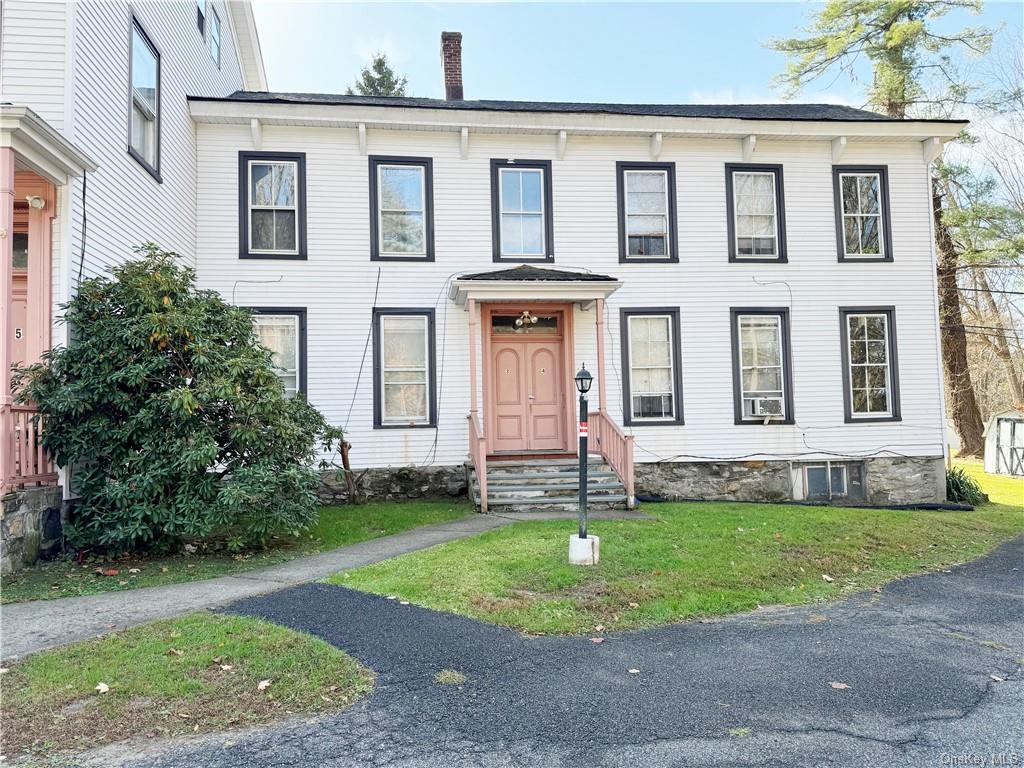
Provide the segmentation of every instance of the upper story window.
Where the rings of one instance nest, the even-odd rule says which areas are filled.
[[[306,259],[305,184],[305,155],[301,153],[240,153],[240,258],[269,258]]]
[[[732,325],[735,420],[737,424],[748,423],[793,423],[792,372],[791,374],[788,310],[771,308],[731,309]]]
[[[215,9],[210,6],[208,17],[208,28],[207,40],[210,53],[219,68],[221,61],[221,23],[218,15]]]
[[[494,261],[536,262],[553,261],[553,229],[551,215],[551,163],[547,161],[509,160],[491,160],[492,184],[492,205]]]
[[[847,422],[887,420],[900,420],[900,415],[896,353],[894,308],[890,307],[876,308],[844,308],[840,310],[844,375],[844,402]]]
[[[434,361],[434,314],[432,309],[378,309],[373,313],[374,361],[374,426],[378,428],[387,427],[420,427],[436,425],[436,407]]]
[[[252,308],[254,330],[261,343],[272,352],[272,360],[279,378],[282,382],[286,397],[293,397],[298,393],[305,391],[306,347],[306,308]]]
[[[679,311],[674,308],[653,308],[649,309],[622,309],[620,315],[623,367],[627,374],[624,381],[624,421],[627,426],[651,423],[682,423],[680,342],[679,344]]]
[[[394,157],[370,157],[371,260],[430,261],[434,260],[432,181],[432,160],[428,158]]]
[[[618,210],[619,214],[619,262],[657,262],[678,261],[675,226],[676,217],[674,164],[618,162],[617,167]]]
[[[130,76],[130,97],[131,109],[129,145],[129,153],[159,181],[160,101],[160,57],[157,50],[137,20],[133,18],[131,31]]]
[[[787,261],[786,248],[782,166],[762,164],[726,164],[727,226],[729,241],[729,260],[735,262]]]
[[[892,261],[887,168],[883,166],[833,166],[833,185],[835,198],[837,245],[840,261]]]
[[[206,2],[206,0],[196,0],[197,22],[197,27],[201,35],[205,35]]]

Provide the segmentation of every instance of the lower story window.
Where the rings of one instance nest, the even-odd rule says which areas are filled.
[[[860,462],[836,462],[828,461],[804,465],[803,473],[804,498],[808,500],[830,500],[838,498],[856,500],[864,499],[863,466]]]
[[[736,413],[737,422],[786,422],[792,420],[790,393],[788,314],[786,310],[733,310],[733,340],[734,344]]]
[[[305,365],[305,344],[306,326],[304,309],[291,309],[260,308],[252,310],[254,329],[261,343],[271,351],[273,364],[284,387],[286,397],[294,397],[297,393],[305,391],[304,371]]]
[[[624,368],[628,376],[624,408],[627,424],[670,422],[681,422],[680,370],[678,328],[678,309],[622,310]]]
[[[436,422],[436,411],[434,393],[434,319],[432,310],[377,309],[374,314],[375,360],[375,427],[433,426]]]

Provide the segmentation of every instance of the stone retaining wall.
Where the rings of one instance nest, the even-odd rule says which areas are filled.
[[[27,489],[7,494],[0,501],[0,573],[7,574],[33,564],[42,558],[53,556],[61,551],[63,542],[62,525],[63,490],[59,485]]]
[[[448,466],[373,468],[366,471],[361,480],[361,487],[368,501],[386,501],[428,499],[449,499],[466,496],[468,491],[467,474],[465,465]],[[349,502],[349,493],[344,480],[338,478],[335,471],[321,472],[321,484],[318,495],[322,504],[344,504]],[[356,470],[358,476],[365,470]]]

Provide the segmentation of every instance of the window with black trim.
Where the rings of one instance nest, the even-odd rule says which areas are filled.
[[[211,5],[208,15],[208,28],[207,38],[208,48],[213,59],[219,68],[221,64],[221,22],[215,9]]]
[[[670,163],[617,162],[618,221],[619,231],[619,262],[678,262],[676,223],[675,165]]]
[[[493,261],[549,262],[554,260],[553,241],[551,161],[492,159],[491,164],[492,224],[493,232]]]
[[[845,411],[846,423],[868,421],[892,421],[900,419],[898,372],[895,321],[895,311],[893,307],[840,308]]]
[[[254,330],[261,343],[272,352],[272,359],[277,373],[283,384],[286,397],[293,397],[298,393],[306,393],[306,309],[290,307],[251,307]]]
[[[138,20],[133,17],[131,26],[129,79],[130,83],[130,103],[129,152],[145,169],[159,181],[160,119],[160,54]]]
[[[435,359],[435,342],[434,311],[430,309],[386,309],[376,308],[373,313],[374,375],[374,428],[434,427],[437,422]]]
[[[240,258],[306,259],[305,182],[305,153],[261,153],[239,152],[239,166]]]
[[[369,159],[370,179],[371,260],[418,261],[434,261],[432,158],[374,156]]]
[[[765,164],[736,164],[726,163],[727,226],[729,243],[729,260],[733,262],[786,262],[787,258],[782,166]]]
[[[887,166],[833,166],[833,181],[838,255],[840,261],[892,261],[891,234]]]
[[[785,308],[731,308],[731,317],[734,393],[734,415],[736,424],[793,424],[794,418],[791,354],[789,332],[789,310]]]
[[[803,498],[810,501],[831,501],[835,500],[854,501],[862,501],[865,496],[863,462],[849,462],[823,461],[807,463],[799,467],[802,473]]]
[[[623,404],[624,424],[629,425],[683,423],[679,310],[675,308],[637,308],[620,310],[620,326],[623,372]]]
[[[205,37],[206,0],[196,0],[197,9],[197,27],[201,35]]]

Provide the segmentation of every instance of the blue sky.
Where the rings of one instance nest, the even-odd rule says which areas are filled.
[[[792,35],[802,26],[813,3],[538,3],[347,3],[256,0],[255,13],[271,90],[342,93],[375,51],[384,50],[399,71],[407,76],[412,96],[442,97],[438,40],[442,30],[462,31],[466,98],[625,102],[746,102],[777,101],[780,97],[771,87],[772,76],[784,68],[783,57],[762,45],[770,37]],[[949,30],[968,25],[1006,26],[1001,36],[1022,34],[1022,5],[1018,2],[988,2],[980,18],[964,12],[951,14],[942,22]],[[843,77],[808,89],[799,100],[863,104],[861,86]]]

